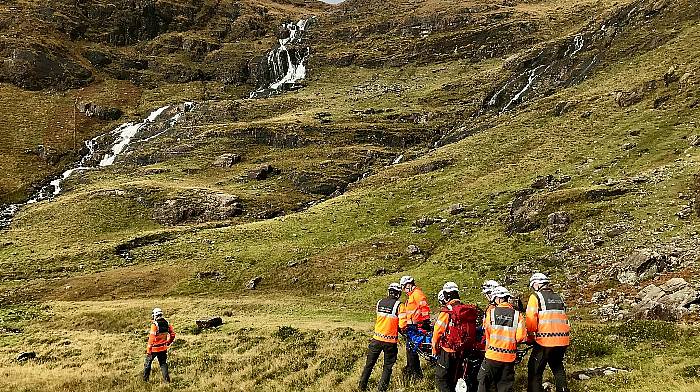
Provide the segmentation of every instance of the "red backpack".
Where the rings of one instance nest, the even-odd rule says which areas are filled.
[[[454,350],[456,352],[463,352],[467,350],[472,350],[476,348],[476,327],[479,311],[475,305],[459,303],[451,306],[451,310],[446,307],[441,310],[449,314],[449,322],[445,333],[441,338],[441,346],[447,348]]]

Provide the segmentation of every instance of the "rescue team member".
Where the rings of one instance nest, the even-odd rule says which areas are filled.
[[[378,386],[378,391],[385,391],[388,389],[393,367],[397,359],[398,353],[398,338],[399,310],[402,305],[400,301],[401,293],[401,286],[397,283],[391,283],[388,287],[388,293],[387,297],[379,301],[376,306],[376,320],[373,337],[369,344],[366,364],[360,378],[359,385],[360,391],[366,391],[369,378],[376,363],[382,352],[384,353],[384,364],[382,374]]]
[[[413,277],[409,276],[403,276],[400,280],[401,289],[406,293],[407,299],[404,305],[404,308],[400,315],[399,327],[403,330],[407,328],[421,328],[429,331],[431,329],[430,320],[430,309],[425,295],[421,289],[417,287]],[[406,349],[407,359],[407,365],[405,371],[405,375],[409,377],[422,378],[423,374],[421,369],[419,357],[417,353],[412,351],[407,345]]]
[[[526,312],[526,324],[528,332],[528,342],[534,345],[528,363],[528,392],[543,392],[542,381],[545,368],[548,364],[555,378],[556,392],[569,392],[563,361],[567,348],[570,343],[570,327],[563,298],[549,287],[550,281],[548,277],[541,273],[534,273],[530,279],[530,287],[534,292],[529,299]]]
[[[523,315],[514,309],[509,300],[511,295],[509,291],[501,286],[491,292],[496,306],[486,313],[484,325],[485,326],[486,348],[485,358],[481,365],[477,378],[479,382],[478,392],[488,392],[492,386],[496,386],[497,392],[512,392],[515,379],[515,362],[517,354],[517,344],[524,341],[527,337]]]
[[[488,280],[483,283],[482,288],[482,294],[484,294],[488,301],[488,304],[485,313],[488,313],[491,309],[495,307],[495,304],[491,295],[494,289],[501,286],[500,283],[494,280]]]
[[[163,311],[159,308],[154,308],[152,314],[152,320],[146,352],[147,354],[144,367],[143,380],[148,382],[150,375],[152,362],[156,357],[158,360],[163,379],[166,383],[170,382],[167,360],[167,351],[169,347],[173,342],[175,338],[175,333],[173,328],[163,316]]]
[[[436,386],[439,392],[450,392],[455,391],[457,376],[462,360],[462,353],[458,353],[452,348],[444,344],[445,340],[443,338],[447,331],[450,323],[450,314],[454,306],[461,304],[457,285],[452,282],[447,282],[438,295],[438,300],[442,308],[436,320],[432,338],[432,355],[438,357],[435,372]]]

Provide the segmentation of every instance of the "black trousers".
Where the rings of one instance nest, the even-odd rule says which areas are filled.
[[[479,382],[478,392],[489,392],[494,385],[498,392],[512,392],[515,379],[515,367],[514,363],[501,362],[488,359],[484,359],[481,365],[477,378]]]
[[[545,347],[535,344],[530,355],[528,363],[528,392],[543,392],[542,382],[543,380],[543,374],[547,365],[549,365],[554,377],[555,384],[557,392],[569,392],[565,370],[563,362],[567,348],[566,346],[558,347]]]
[[[439,392],[454,392],[456,387],[457,379],[461,377],[461,374],[458,374],[462,368],[462,357],[456,353],[452,353],[441,350],[439,351],[437,365],[435,368],[435,374],[436,386]]]
[[[407,345],[406,349],[407,365],[405,369],[405,376],[412,378],[422,378],[423,376],[420,361],[419,355],[415,352],[413,352]]]
[[[161,352],[157,352],[147,355],[145,359],[144,367],[143,380],[148,381],[150,376],[151,370],[152,362],[157,358],[162,375],[165,382],[170,382],[169,371],[167,361],[167,351],[163,351]]]
[[[373,339],[370,343],[368,349],[367,360],[359,382],[359,389],[362,391],[366,390],[369,379],[373,369],[378,359],[382,352],[384,353],[384,364],[382,374],[378,386],[378,391],[387,391],[392,373],[392,369],[397,360],[398,352],[398,347],[397,343],[390,343],[378,341]]]

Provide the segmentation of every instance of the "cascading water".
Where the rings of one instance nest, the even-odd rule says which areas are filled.
[[[194,102],[187,102],[176,109],[176,113],[165,121],[166,129],[154,135],[141,139],[135,139],[139,134],[157,121],[164,111],[171,109],[170,105],[157,109],[141,122],[135,123],[131,122],[123,124],[110,132],[96,137],[85,142],[87,152],[81,159],[74,168],[65,171],[57,178],[52,180],[49,184],[44,186],[29,199],[25,203],[11,204],[0,209],[0,229],[7,228],[13,218],[23,206],[51,199],[60,194],[62,190],[61,183],[77,172],[92,170],[113,165],[117,157],[125,151],[134,141],[145,142],[163,134],[179,120],[184,112],[190,111],[194,106]],[[100,159],[100,152],[96,149],[102,139],[112,138],[111,148]]]
[[[250,98],[263,98],[278,94],[284,91],[292,90],[298,87],[297,81],[306,78],[306,67],[305,63],[310,53],[309,47],[300,47],[306,30],[307,25],[311,19],[302,19],[295,23],[287,23],[282,26],[289,34],[287,38],[279,39],[279,45],[271,50],[266,57],[265,64],[266,78],[262,78],[270,84],[261,87],[250,94]]]

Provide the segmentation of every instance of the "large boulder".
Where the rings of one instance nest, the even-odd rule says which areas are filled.
[[[700,303],[700,292],[689,284],[682,278],[672,278],[665,283],[659,286],[651,284],[647,286],[638,293],[637,297],[637,301],[632,308],[632,314],[637,318],[673,321],[679,320],[688,314],[690,306],[694,304]]]
[[[104,106],[100,105],[90,102],[82,102],[77,105],[77,109],[88,117],[94,117],[103,120],[107,121],[116,120],[120,118],[123,114],[122,110],[118,108]]]
[[[225,168],[229,168],[240,162],[242,158],[239,154],[231,153],[226,153],[218,157],[214,162],[214,166]]]
[[[624,261],[618,265],[619,271],[616,277],[620,283],[627,284],[637,284],[638,282],[652,278],[656,274],[664,271],[666,267],[667,261],[667,257],[648,249],[640,249],[635,251]]]

